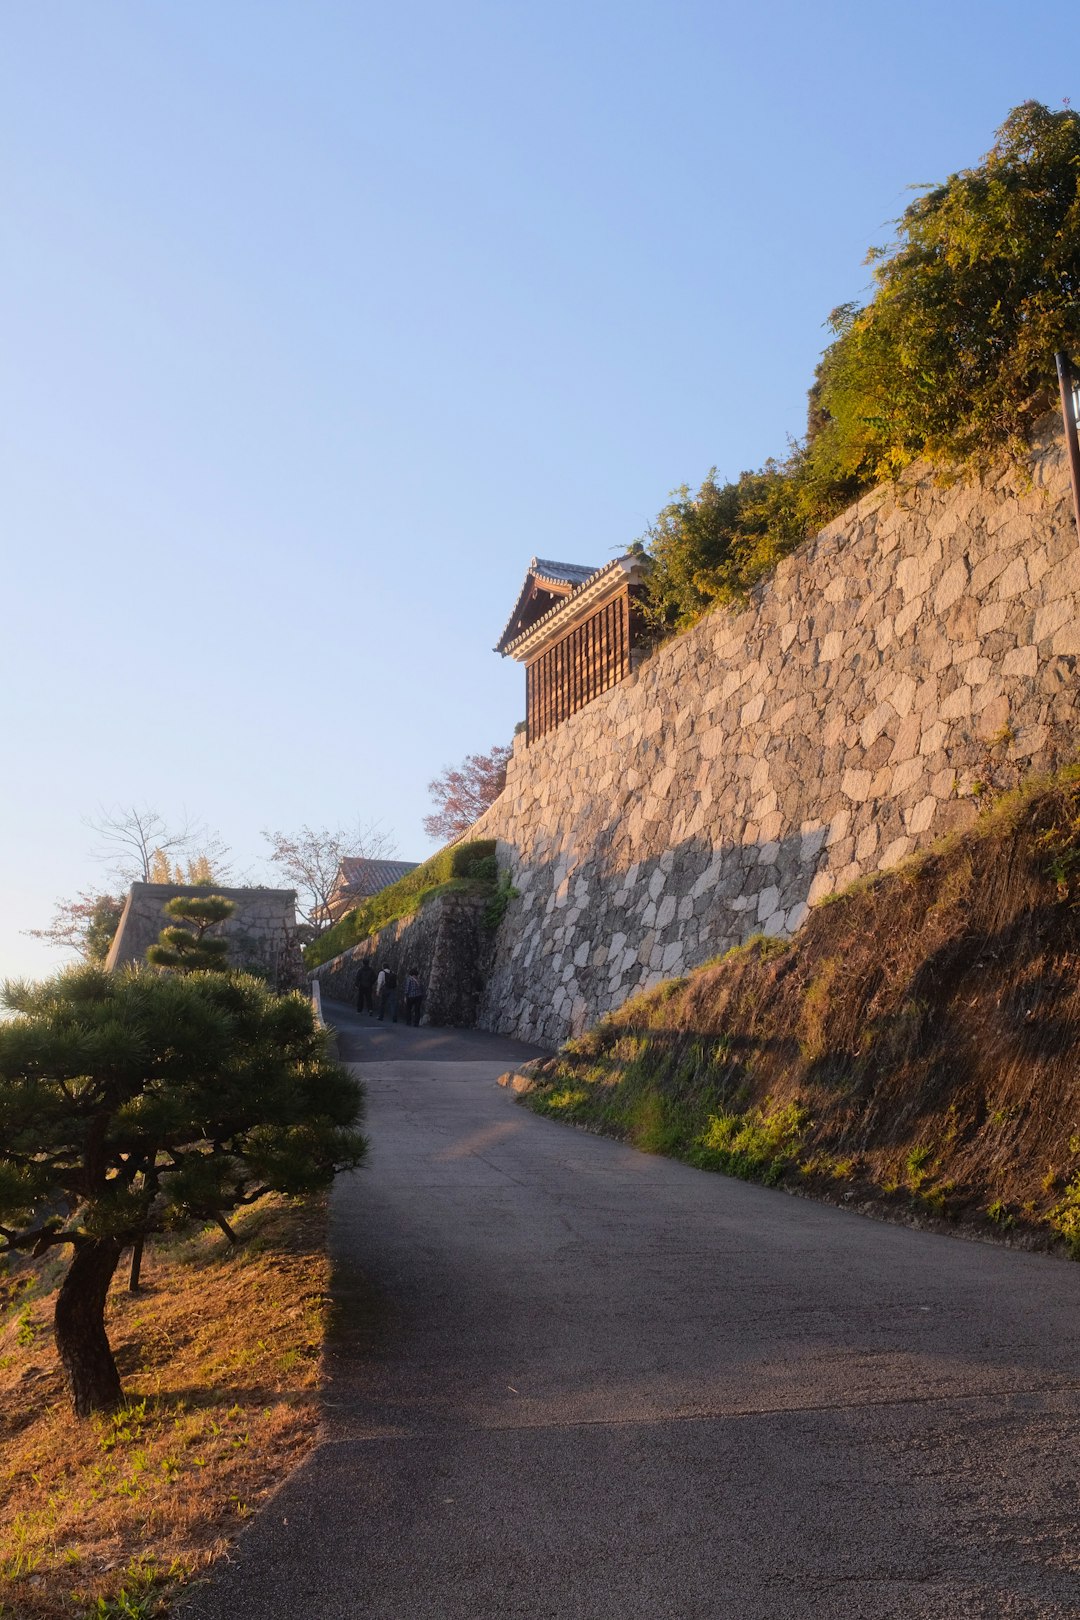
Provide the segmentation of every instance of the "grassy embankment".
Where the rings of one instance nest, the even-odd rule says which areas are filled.
[[[318,1417],[316,1394],[328,1295],[324,1201],[291,1201],[274,1195],[237,1214],[234,1223],[242,1242],[233,1248],[215,1225],[195,1235],[155,1240],[144,1260],[142,1292],[131,1295],[119,1273],[110,1298],[107,1324],[129,1405],[115,1416],[78,1423],[72,1417],[51,1335],[51,1315],[64,1264],[62,1256],[0,1283],[0,1615],[9,1620],[143,1619],[164,1612],[170,1589],[206,1570],[277,1483],[293,1469],[314,1441]]]
[[[692,1163],[906,1219],[948,1221],[1030,1242],[1062,1241],[1080,1255],[1080,768],[1000,800],[975,827],[887,874],[858,884],[816,907],[791,943],[759,938],[690,974],[633,999],[553,1058],[525,1066],[534,1088],[522,1099],[534,1109]]]
[[[437,896],[456,892],[495,896],[499,888],[494,839],[460,843],[444,849],[400,880],[364,902],[308,946],[304,953],[305,966],[310,969],[330,960],[392,922],[413,914]]]

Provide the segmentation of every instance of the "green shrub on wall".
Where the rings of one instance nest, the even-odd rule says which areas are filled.
[[[392,885],[387,887],[342,918],[308,947],[304,954],[305,965],[310,969],[327,961],[376,932],[388,923],[412,914],[436,894],[451,888],[482,892],[495,891],[498,880],[495,839],[462,843],[448,847]]]

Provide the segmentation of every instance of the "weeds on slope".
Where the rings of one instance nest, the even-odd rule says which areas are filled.
[[[990,1235],[1064,1244],[1080,1258],[1080,852],[1080,770],[1073,767],[1049,781],[1030,783],[988,807],[974,827],[873,881],[863,881],[814,909],[792,942],[758,939],[689,975],[635,998],[551,1059],[530,1066],[528,1106],[702,1166],[920,1220],[960,1221]]]

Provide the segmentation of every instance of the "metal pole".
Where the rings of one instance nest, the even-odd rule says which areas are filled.
[[[1064,423],[1066,444],[1069,457],[1075,519],[1078,535],[1080,537],[1080,440],[1078,436],[1074,394],[1074,375],[1070,360],[1064,352],[1058,351],[1055,356],[1059,382],[1062,414]]]

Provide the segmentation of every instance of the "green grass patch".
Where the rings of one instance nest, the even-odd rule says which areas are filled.
[[[579,1124],[625,1140],[641,1151],[678,1158],[696,1166],[774,1185],[799,1157],[810,1118],[802,1103],[749,1105],[743,1064],[735,1059],[724,1035],[709,1039],[642,1029],[620,1030],[604,1025],[568,1044],[522,1101],[537,1113]],[[659,986],[638,1000],[637,1011],[655,1011],[670,986]],[[676,994],[687,981],[672,981]]]
[[[1051,1210],[1046,1218],[1049,1225],[1064,1239],[1073,1258],[1080,1260],[1080,1174],[1066,1185],[1062,1199]]]
[[[780,1107],[773,1107],[767,1103],[762,1107],[754,1107],[742,1112],[720,1112],[712,1115],[688,1157],[697,1167],[718,1170],[745,1180],[757,1180],[773,1186],[781,1179],[786,1168],[797,1160],[810,1119],[808,1111],[799,1103],[793,1102]]]
[[[494,898],[499,891],[495,839],[456,844],[443,850],[400,880],[366,900],[308,946],[304,953],[305,966],[311,969],[329,960],[377,932],[389,923],[413,914],[437,895],[449,892],[488,893]]]

